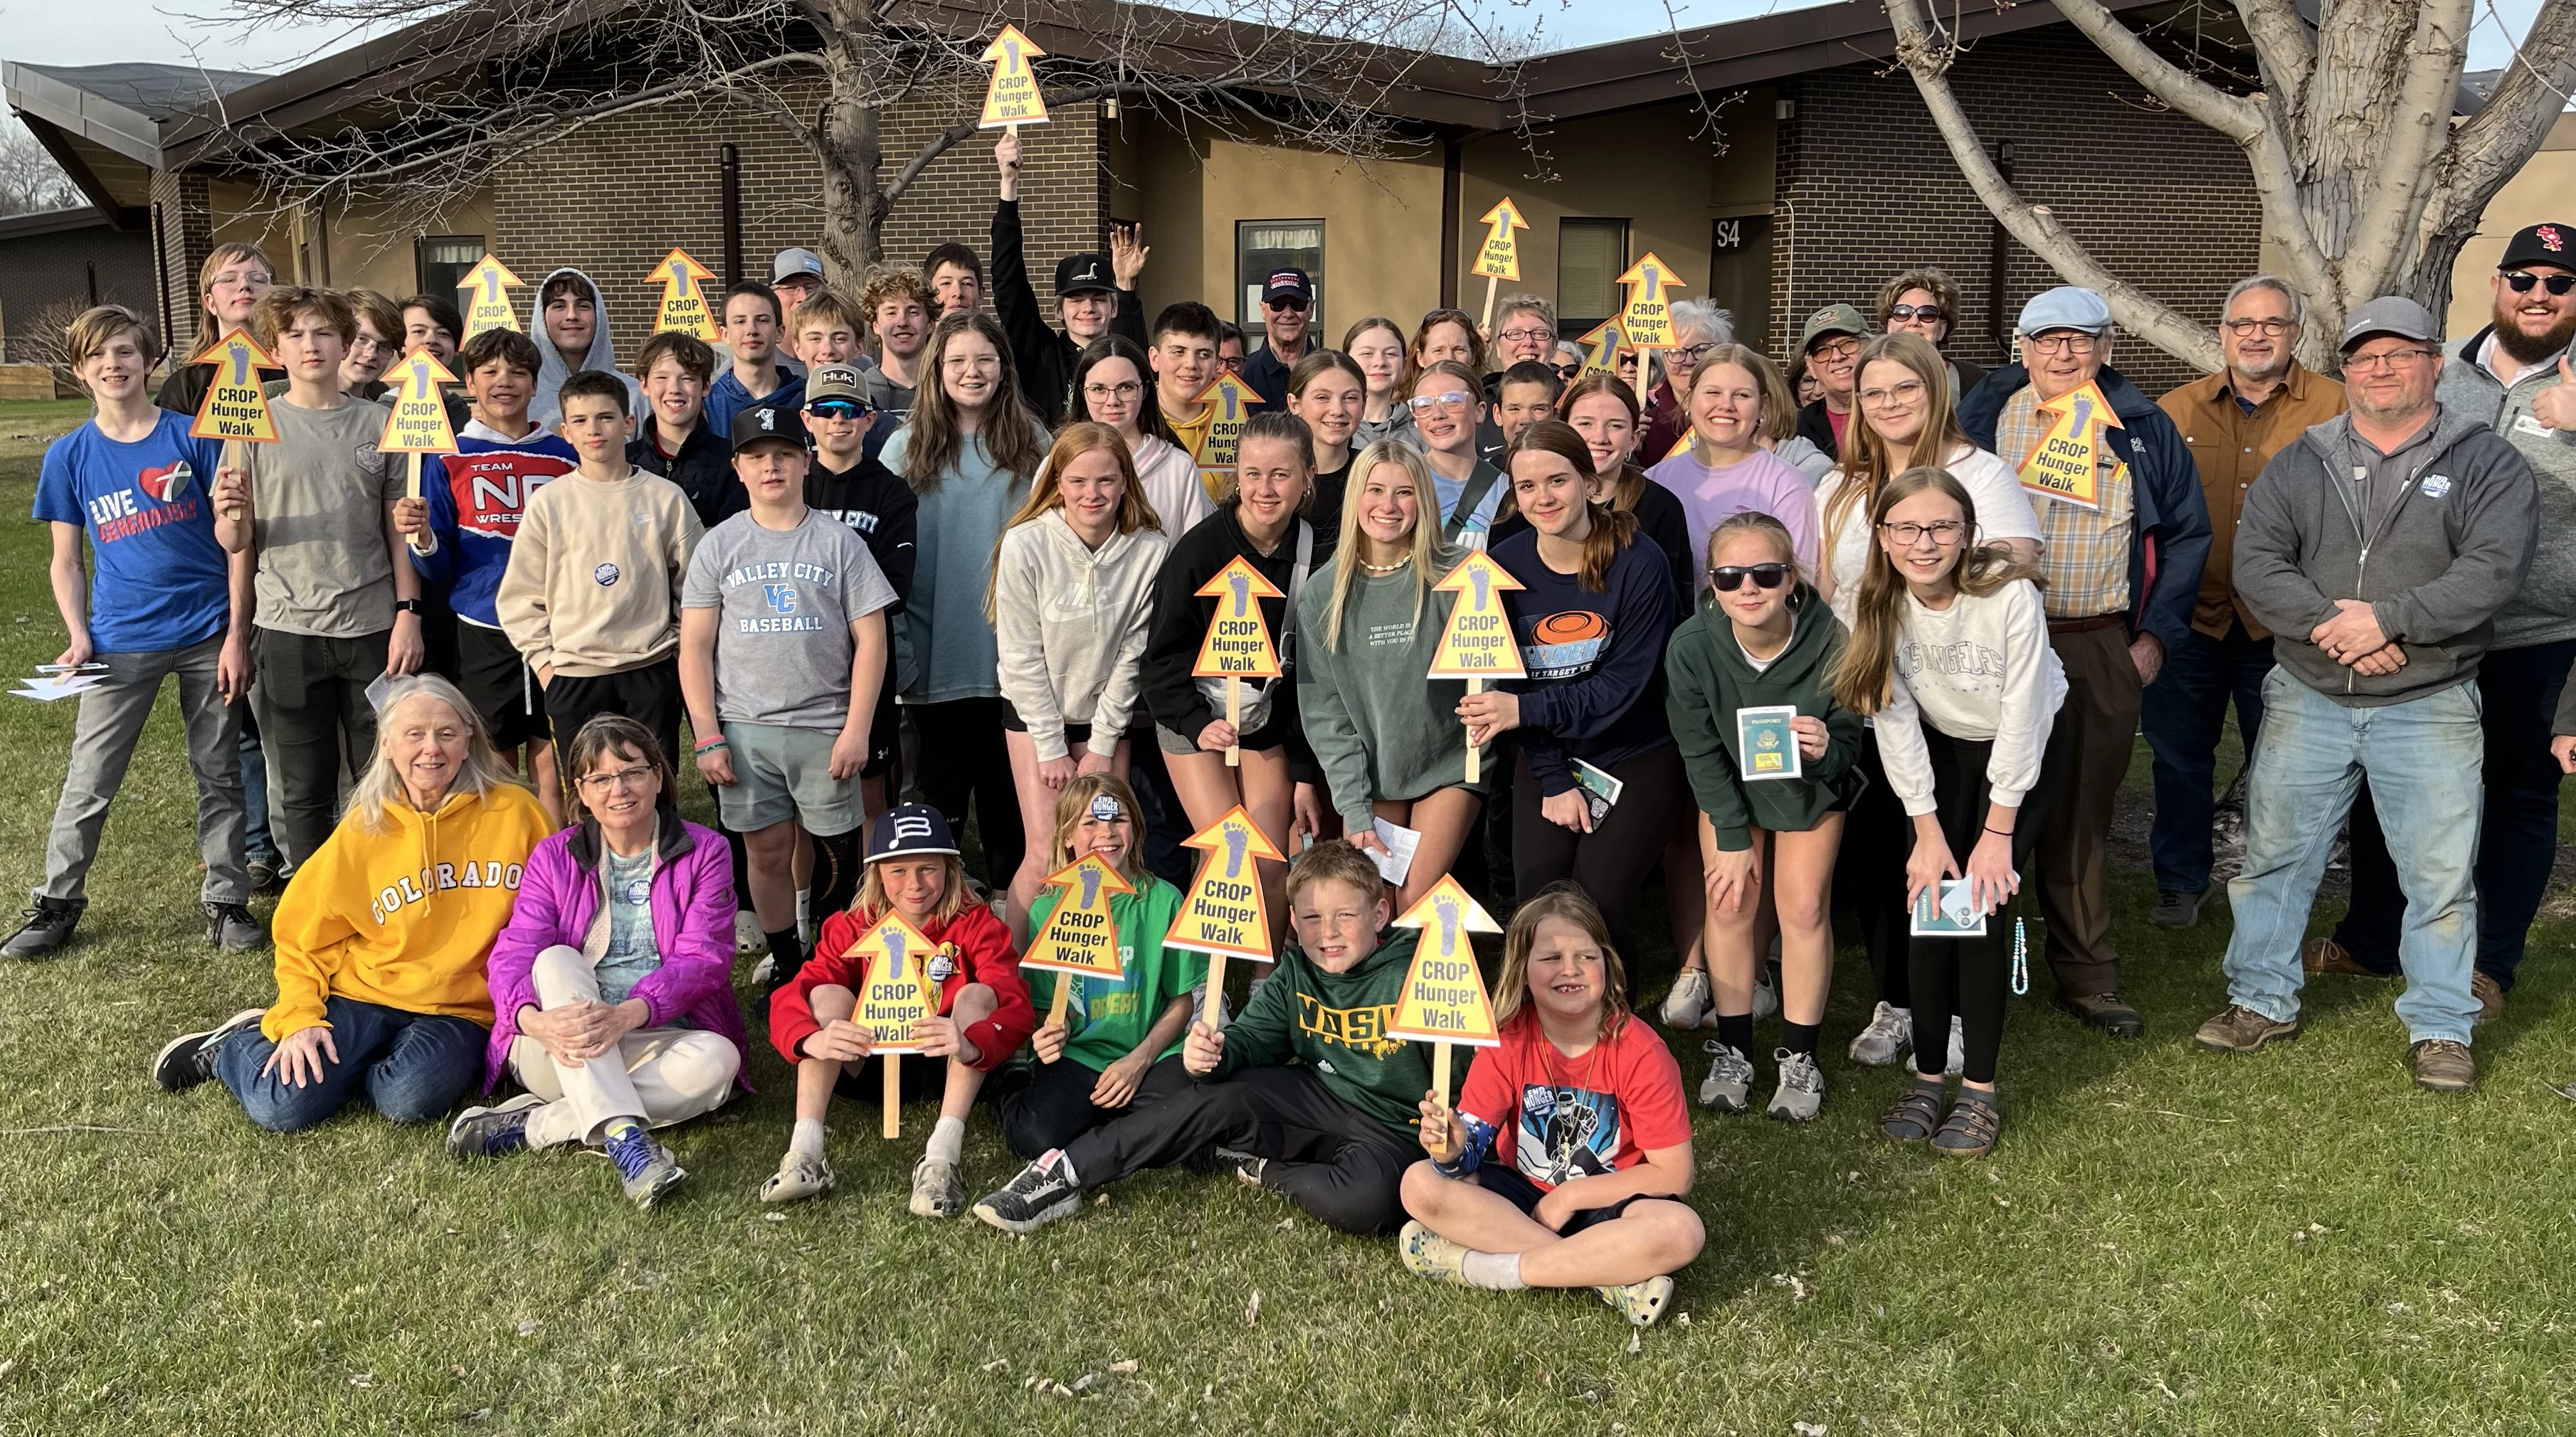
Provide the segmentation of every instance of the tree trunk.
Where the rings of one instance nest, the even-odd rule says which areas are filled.
[[[867,269],[883,259],[882,232],[891,202],[881,181],[883,158],[879,108],[875,99],[878,15],[871,0],[828,0],[824,7],[833,22],[823,44],[827,93],[808,140],[820,164],[823,179],[824,219],[820,241],[829,283],[855,294]]]

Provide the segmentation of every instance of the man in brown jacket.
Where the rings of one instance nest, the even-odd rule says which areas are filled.
[[[2294,357],[2304,316],[2304,301],[2286,281],[2260,274],[2233,287],[2217,328],[2225,369],[2166,393],[2157,403],[2185,435],[2208,506],[2213,535],[2187,640],[2166,654],[2163,675],[2143,694],[2142,723],[2153,756],[2154,810],[2150,844],[2159,896],[2148,921],[2164,928],[2193,927],[2212,884],[2215,757],[2231,696],[2249,757],[2262,721],[2261,684],[2273,664],[2271,636],[2233,592],[2233,538],[2248,490],[2272,456],[2309,428],[2344,412],[2343,384],[2307,370]]]

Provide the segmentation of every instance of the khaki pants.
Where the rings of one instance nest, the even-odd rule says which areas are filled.
[[[663,1027],[635,1029],[620,1040],[618,1050],[577,1065],[559,1064],[536,1039],[520,1036],[511,1044],[510,1066],[522,1084],[545,1103],[527,1116],[526,1137],[531,1148],[599,1140],[604,1125],[614,1118],[632,1118],[658,1129],[710,1112],[727,1098],[740,1066],[740,1055],[724,1036],[692,1029]],[[540,953],[531,971],[541,1010],[577,1001],[601,1001],[591,961],[577,950],[560,944]]]
[[[2070,997],[2096,997],[2118,988],[2117,955],[2109,940],[2110,914],[2107,890],[2107,840],[2117,794],[2128,767],[2139,725],[2143,694],[2124,625],[2112,624],[2096,629],[2052,634],[2051,643],[2063,666],[2069,689],[2055,724],[2069,732],[2068,765],[2042,818],[2039,836],[2039,905],[2046,927],[2046,958],[2061,992]]]

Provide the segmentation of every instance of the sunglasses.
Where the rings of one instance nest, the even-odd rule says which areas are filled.
[[[1265,301],[1266,307],[1274,311],[1303,313],[1310,307],[1307,300],[1290,296]]]
[[[872,412],[864,405],[853,401],[841,399],[830,399],[813,403],[809,406],[810,412],[820,419],[864,419]]]
[[[1789,575],[1789,565],[1772,562],[1750,566],[1714,566],[1708,571],[1712,585],[1718,592],[1733,592],[1739,589],[1748,577],[1762,590],[1778,589],[1786,583]]]
[[[2547,293],[2553,297],[2564,296],[2576,287],[2576,274],[2560,273],[2542,276],[2523,271],[2514,271],[2503,276],[2505,283],[2515,294],[2529,293],[2536,285],[2545,287]]]
[[[1926,305],[1914,306],[1899,304],[1890,307],[1886,314],[1889,319],[1906,320],[1938,321],[1947,318],[1945,311],[1937,305]]]

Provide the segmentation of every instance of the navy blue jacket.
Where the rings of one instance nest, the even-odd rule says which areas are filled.
[[[2095,380],[2121,424],[2106,431],[2106,440],[2129,470],[2134,494],[2129,576],[2129,631],[2156,634],[2169,654],[2181,646],[2189,630],[2212,532],[2206,501],[2186,441],[2167,415],[2116,371],[2105,366]],[[2014,362],[1992,371],[1959,403],[1958,420],[1972,442],[1994,453],[1997,421],[2005,401],[2028,384],[2027,367]],[[2003,456],[2008,465],[2017,463],[2016,456]]]

